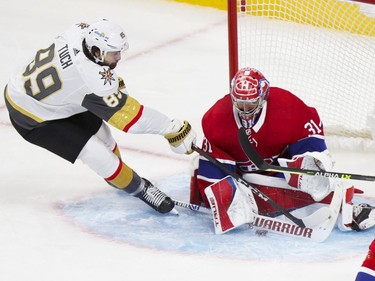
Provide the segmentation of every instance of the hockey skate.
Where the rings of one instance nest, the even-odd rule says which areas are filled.
[[[154,186],[151,182],[146,179],[142,178],[142,183],[140,184],[144,186],[143,187],[142,189],[139,193],[134,196],[137,197],[143,201],[151,207],[160,213],[166,213],[171,212],[174,208],[174,204],[173,200],[164,193]]]
[[[363,204],[365,203],[354,206],[353,207],[353,218],[352,229],[358,231],[364,230],[373,227],[375,224],[375,208],[369,205],[370,204]]]

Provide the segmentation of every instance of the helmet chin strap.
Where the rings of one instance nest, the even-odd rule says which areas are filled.
[[[83,52],[88,59],[89,59],[95,63],[96,63],[102,66],[103,64],[97,57],[92,54],[88,48],[86,43],[84,39],[82,42],[82,48]]]

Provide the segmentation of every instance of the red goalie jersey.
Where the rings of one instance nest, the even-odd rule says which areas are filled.
[[[324,133],[322,124],[316,109],[308,106],[301,100],[290,92],[280,88],[269,87],[265,98],[261,106],[258,114],[254,114],[254,118],[244,118],[239,111],[232,94],[228,94],[216,102],[205,114],[202,120],[202,126],[205,137],[201,148],[208,152],[230,169],[242,175],[258,168],[244,154],[238,139],[238,129],[242,126],[246,129],[249,140],[256,149],[260,156],[270,163],[277,165],[277,158],[281,156],[287,158],[307,152],[321,152],[327,149],[324,138]],[[199,166],[191,183],[191,201],[196,204],[201,200],[209,207],[204,191],[207,186],[227,176],[220,169],[201,156],[199,160]],[[260,186],[256,186],[263,192],[286,209],[292,209],[308,205],[314,202],[308,194],[298,191]],[[257,198],[259,213],[270,214],[275,210],[268,204]]]

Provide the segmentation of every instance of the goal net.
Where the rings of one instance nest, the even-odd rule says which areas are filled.
[[[363,13],[361,6],[357,3],[332,0],[228,0],[228,25],[230,68],[230,78],[240,68],[248,66],[257,68],[266,76],[272,85],[287,89],[304,100],[308,105],[316,107],[323,122],[329,146],[360,149],[375,151],[374,138],[375,126],[375,19],[368,13]]]

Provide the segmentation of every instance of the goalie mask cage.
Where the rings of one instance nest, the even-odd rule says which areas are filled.
[[[375,147],[371,131],[375,131],[375,121],[370,117],[375,111],[375,18],[362,12],[358,3],[329,0],[228,0],[228,25],[230,78],[232,78],[238,69],[247,66],[259,69],[270,81],[271,85],[287,89],[302,99],[309,105],[317,108],[324,125],[328,146],[351,148],[361,146],[365,150],[375,151]]]

